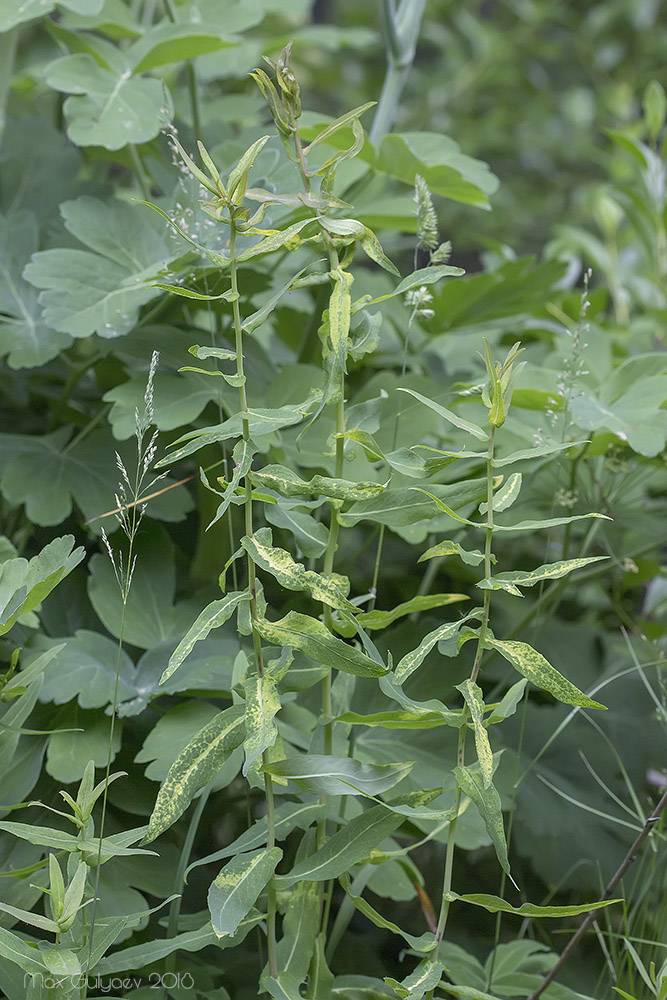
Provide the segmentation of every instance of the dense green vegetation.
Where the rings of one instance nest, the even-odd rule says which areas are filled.
[[[103,997],[313,1000],[666,997],[667,993],[666,758],[667,239],[664,56],[667,34],[657,3],[493,2],[227,0],[0,0],[0,807],[0,990],[10,1000],[83,1000]]]

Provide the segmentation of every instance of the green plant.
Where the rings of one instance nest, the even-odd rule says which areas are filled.
[[[661,320],[654,251],[662,220],[654,211],[649,236],[636,220],[619,228],[618,246],[655,277],[650,294],[629,269],[606,273],[597,259],[576,261],[563,231],[541,263],[508,251],[532,225],[527,212],[510,227],[506,201],[481,224],[470,206],[486,206],[498,182],[438,130],[411,133],[436,87],[420,84],[443,4],[386,6],[389,39],[406,45],[390,53],[389,92],[403,75],[424,19],[416,62],[401,98],[381,100],[381,75],[363,86],[368,101],[346,114],[344,98],[373,67],[377,27],[366,10],[341,4],[341,26],[308,24],[306,4],[225,4],[183,3],[82,3],[21,24],[4,10],[8,122],[3,148],[0,302],[6,370],[0,461],[4,609],[2,751],[8,764],[0,807],[25,811],[0,831],[3,988],[11,1000],[26,995],[21,960],[62,964],[92,973],[90,1000],[119,976],[133,979],[127,995],[246,1000],[261,984],[276,997],[528,996],[544,983],[574,919],[599,897],[653,806],[645,775],[660,772],[663,725],[664,356],[651,332]],[[604,995],[610,953],[617,966],[616,986],[631,994],[655,957],[636,938],[658,936],[640,880],[623,881],[626,906],[597,909],[600,923],[546,989],[546,996]],[[128,477],[115,505],[131,536],[119,581],[99,539],[103,523],[114,553],[114,450],[123,468],[148,476],[144,445],[133,446],[155,349],[152,410],[172,473],[154,488]],[[153,853],[117,853],[88,877],[73,848],[67,873],[48,858],[60,790],[97,851],[146,838]],[[508,80],[500,39],[506,11],[451,25],[490,43],[485,58],[496,85]],[[651,86],[650,134],[626,118],[661,170],[659,88]],[[497,226],[478,273],[463,275],[459,245]],[[520,45],[552,58],[539,33],[553,15],[538,3]],[[629,331],[619,324],[614,279],[629,288]],[[455,250],[439,241],[438,214],[444,197]],[[456,132],[474,150],[483,132],[459,117]],[[509,143],[501,115],[487,129],[490,144]],[[596,267],[590,287],[578,288],[576,265]],[[266,137],[265,98],[281,139]],[[303,111],[292,59],[309,103],[319,111]],[[590,150],[591,136],[578,132],[571,149]],[[534,101],[528,118],[543,121],[544,101]],[[385,119],[373,142],[361,126]],[[137,500],[151,501],[141,525]]]

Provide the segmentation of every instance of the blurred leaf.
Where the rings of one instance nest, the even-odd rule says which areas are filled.
[[[340,758],[324,755],[311,754],[289,758],[265,764],[263,770],[272,775],[292,780],[304,790],[313,794],[334,794],[339,795],[362,794],[376,795],[394,786],[408,774],[412,767],[412,763],[380,765],[362,764],[352,758]]]

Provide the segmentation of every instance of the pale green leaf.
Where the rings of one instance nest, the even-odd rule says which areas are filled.
[[[568,680],[529,644],[513,640],[497,640],[486,637],[485,646],[496,650],[521,674],[538,687],[549,692],[560,702],[586,708],[605,709],[605,706],[589,698]]]
[[[433,712],[426,712],[422,714],[406,711],[397,710],[364,715],[353,712],[347,712],[337,717],[336,721],[352,725],[363,725],[371,727],[380,727],[390,729],[428,729],[451,723],[439,713]]]
[[[389,930],[393,933],[404,938],[410,946],[419,954],[427,954],[432,950],[436,943],[434,935],[430,933],[424,933],[419,938],[409,934],[380,914],[362,897],[352,893],[350,889],[349,876],[345,874],[340,877],[340,882],[347,895],[359,911],[378,927]]]
[[[384,629],[398,619],[398,618],[469,599],[465,594],[433,594],[431,595],[419,595],[406,602],[400,604],[389,611],[374,610],[357,615],[356,621],[366,629],[371,630]]]
[[[471,716],[478,761],[483,782],[484,788],[488,789],[492,783],[493,773],[493,755],[490,744],[487,730],[484,726],[484,719],[485,705],[481,688],[468,677],[462,684],[456,686],[463,696]]]
[[[458,786],[476,805],[484,822],[488,834],[493,844],[499,863],[508,876],[510,872],[500,796],[493,784],[485,786],[480,770],[477,765],[463,767],[459,766],[454,768],[454,772]]]
[[[17,965],[27,974],[33,976],[44,976],[47,970],[42,960],[40,951],[28,945],[25,940],[4,927],[0,927],[0,955]]]
[[[265,506],[265,518],[275,527],[285,529],[291,533],[303,555],[309,558],[317,558],[323,554],[326,549],[328,541],[328,528],[324,523],[315,520],[311,515],[296,509],[286,509],[278,504]]]
[[[513,914],[525,918],[557,918],[577,916],[621,902],[623,901],[619,899],[607,900],[584,904],[556,906],[541,906],[527,902],[518,907],[514,907],[502,898],[493,895],[483,894],[471,894],[459,895],[454,892],[449,892],[446,897],[452,901],[458,900],[482,907],[491,912],[503,912]]]
[[[160,679],[160,684],[165,683],[168,679],[187,657],[197,642],[206,638],[212,629],[217,628],[229,619],[241,601],[249,598],[248,591],[229,593],[220,600],[214,601],[203,610],[169,658],[169,662]]]
[[[278,889],[288,888],[296,882],[307,881],[324,881],[337,877],[368,856],[387,837],[391,835],[403,822],[403,817],[395,814],[382,806],[376,806],[361,813],[349,821],[332,835],[321,848],[311,855],[298,862],[288,874],[276,877],[276,885]]]
[[[243,776],[247,775],[250,766],[266,749],[274,744],[278,734],[274,719],[281,706],[276,680],[268,673],[261,676],[254,674],[244,681],[245,705],[245,737],[244,741],[245,761],[243,767]]]
[[[347,579],[337,576],[326,577],[312,570],[306,570],[302,564],[295,562],[287,550],[272,546],[272,535],[270,529],[260,529],[252,536],[243,538],[240,543],[256,565],[272,575],[284,588],[294,591],[307,591],[313,599],[340,611],[355,615],[357,608],[347,600],[349,585]]]
[[[271,489],[285,496],[324,496],[331,499],[358,501],[373,497],[383,492],[383,485],[376,483],[355,482],[316,475],[308,481],[304,481],[293,471],[283,466],[267,466],[259,472],[252,472],[252,478],[254,483],[265,488]]]
[[[384,792],[402,780],[412,769],[413,763],[388,764],[384,765],[363,764],[354,759],[315,754],[304,754],[264,765],[263,770],[270,774],[293,781],[305,791],[314,794],[348,795],[352,794],[375,795]]]
[[[153,26],[126,50],[125,56],[133,74],[140,74],[171,63],[176,63],[238,44],[234,41],[197,27],[192,23],[165,23]]]
[[[289,897],[282,925],[282,936],[277,946],[277,961],[279,969],[286,975],[292,977],[299,984],[303,982],[307,976],[317,937],[320,911],[320,888],[316,882],[303,881],[294,887]]]
[[[464,275],[465,271],[461,268],[447,265],[437,265],[416,270],[401,281],[392,292],[371,299],[365,306],[372,305],[403,294],[413,288],[435,283],[443,277]]]
[[[478,550],[468,550],[464,549],[456,542],[449,540],[444,540],[426,550],[419,558],[418,563],[433,558],[440,558],[452,555],[458,555],[464,563],[475,566],[484,561],[484,554]]]
[[[320,803],[285,802],[274,811],[274,834],[277,841],[284,840],[293,829],[307,829],[322,816],[324,808]],[[268,837],[268,826],[266,816],[255,822],[252,826],[227,846],[190,864],[185,873],[186,880],[190,871],[199,866],[217,861],[238,854],[251,851],[266,844]]]
[[[477,586],[481,589],[489,589],[494,590],[503,589],[513,593],[521,593],[515,589],[519,586],[531,587],[543,580],[560,578],[582,567],[609,558],[605,556],[570,559],[542,565],[531,571],[512,571],[496,575],[478,582]]]
[[[493,495],[493,511],[503,511],[509,508],[515,501],[518,498],[522,482],[522,477],[520,473],[513,473],[501,486]],[[479,510],[481,514],[486,514],[488,510],[488,504],[485,502],[479,505]]]
[[[224,867],[209,888],[208,903],[213,929],[219,938],[234,934],[245,917],[272,876],[283,854],[280,848],[273,848],[237,856]]]
[[[462,507],[469,503],[479,502],[486,494],[486,480],[481,478],[445,485],[432,485],[426,499],[423,492],[415,488],[403,489],[386,488],[377,496],[355,502],[348,510],[338,515],[340,524],[347,527],[352,526],[364,519],[372,520],[393,527],[400,527],[416,523],[421,520],[430,519],[438,515],[438,508],[432,503],[442,504],[442,509],[451,514],[452,508]],[[457,515],[453,515],[458,520],[466,521]]]
[[[291,611],[284,618],[272,623],[261,617],[256,619],[256,627],[261,636],[269,643],[280,646],[289,646],[302,652],[317,663],[360,676],[377,677],[387,673],[387,668],[356,648],[333,636],[324,624],[311,617]]]
[[[171,826],[183,813],[199,790],[213,778],[235,748],[242,742],[244,734],[244,706],[232,706],[218,714],[200,730],[176,759],[159,791],[144,842],[149,843]]]
[[[483,429],[459,416],[457,413],[447,409],[434,401],[413,390],[405,388],[400,388],[399,391],[407,393],[417,399],[446,420],[458,428],[467,432],[479,440],[486,442],[488,441],[488,435]]]
[[[443,964],[439,961],[432,961],[427,958],[421,961],[414,971],[400,983],[391,977],[385,977],[385,983],[391,986],[394,991],[401,1000],[422,1000],[426,992],[434,990],[438,986],[444,970]]]
[[[472,613],[453,622],[444,623],[426,635],[415,649],[403,656],[395,668],[395,679],[398,684],[403,684],[412,673],[418,668],[429,653],[439,641],[449,639],[458,632],[462,624],[471,617]]]
[[[140,144],[155,138],[171,121],[173,110],[169,93],[160,80],[132,77],[129,72],[118,74],[98,64],[91,54],[79,52],[61,57],[50,63],[45,70],[46,81],[51,88],[72,95],[63,103],[68,137],[78,146],[101,146],[110,150],[118,150],[130,143]]]

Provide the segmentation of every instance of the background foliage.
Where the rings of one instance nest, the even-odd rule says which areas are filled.
[[[268,860],[247,831],[265,814],[261,756],[273,748],[277,798],[285,821],[277,890],[283,940],[317,956],[321,945],[294,928],[319,914],[318,882],[284,880],[313,851],[320,786],[281,785],[280,758],[326,752],[317,658],[299,651],[278,686],[281,710],[261,716],[266,730],[255,747],[232,749],[218,774],[143,856],[135,852],[173,762],[199,731],[253,698],[250,629],[234,616],[204,635],[163,686],[159,678],[200,612],[222,599],[219,576],[246,531],[239,503],[219,517],[218,475],[231,480],[241,431],[201,437],[238,411],[238,384],[213,376],[218,359],[187,353],[195,343],[234,352],[232,305],[215,258],[229,253],[229,231],[200,209],[201,190],[170,139],[170,123],[189,154],[201,137],[224,178],[254,141],[270,133],[249,175],[251,187],[286,196],[301,186],[250,73],[290,42],[304,107],[300,133],[310,143],[332,119],[380,96],[389,46],[376,5],[262,0],[73,0],[22,4],[0,0],[0,350],[3,360],[0,446],[0,648],[5,674],[1,725],[0,929],[28,939],[17,910],[42,916],[48,850],[85,857],[85,850],[18,833],[13,823],[74,832],[53,810],[107,766],[111,720],[113,768],[129,774],[110,785],[103,823],[110,861],[99,869],[97,920],[108,929],[109,948],[98,970],[191,974],[201,997],[254,997],[266,957],[261,919],[267,875],[235,924],[234,948],[210,929],[208,886],[229,858]],[[386,611],[419,597],[408,612],[367,626],[377,658],[396,664],[431,632],[480,603],[479,536],[411,487],[422,487],[474,522],[486,493],[484,461],[428,463],[415,444],[452,452],[483,448],[405,388],[481,424],[484,338],[499,361],[521,340],[525,365],[497,443],[499,459],[533,447],[510,522],[600,513],[609,517],[494,538],[495,574],[581,557],[608,557],[516,596],[493,592],[494,636],[529,643],[608,711],[574,710],[534,687],[491,732],[515,889],[502,886],[489,827],[474,804],[456,822],[455,891],[574,906],[597,898],[665,786],[665,440],[667,434],[664,27],[657,2],[521,2],[465,4],[404,4],[418,30],[416,58],[383,132],[372,108],[361,117],[367,133],[357,157],[339,164],[334,193],[354,207],[343,211],[374,231],[402,277],[429,265],[428,248],[417,249],[416,174],[425,179],[460,277],[424,278],[430,298],[391,297],[400,279],[358,249],[352,297],[386,298],[353,322],[345,385],[345,451],[335,433],[336,392],[316,423],[311,399],[335,367],[322,318],[331,301],[328,284],[290,283],[314,271],[327,246],[285,248],[238,263],[243,316],[254,316],[243,345],[255,472],[278,464],[308,482],[315,476],[389,487],[378,503],[353,492],[341,498],[335,566],[362,607]],[[384,976],[406,981],[401,996],[425,996],[408,978],[439,897],[447,835],[421,803],[407,823],[381,810],[363,853],[350,857],[351,886],[387,918],[378,927],[335,884],[326,969],[309,997],[396,997]],[[608,911],[546,996],[647,995],[651,963],[665,967],[664,841],[657,839],[623,887],[625,905]],[[456,995],[530,996],[576,921],[517,920],[458,903],[439,954]],[[449,727],[386,729],[347,721],[336,723],[333,752],[371,766],[416,762],[385,801],[433,787],[441,794],[427,809],[444,813],[454,801],[455,731]],[[326,564],[332,507],[323,486],[298,492],[257,476],[253,488],[282,502],[255,506],[257,524],[311,572]],[[429,651],[407,687],[413,703],[434,699],[458,710],[475,643],[456,646],[455,636]],[[119,505],[117,452],[133,483],[137,460],[151,497],[140,528],[127,523],[137,561],[126,602],[101,537],[102,525],[127,572],[127,542],[110,510]],[[397,710],[373,679],[340,672],[331,692],[333,716]],[[306,587],[291,589],[256,556],[271,623],[290,613],[317,615]],[[480,682],[487,705],[501,701],[517,678],[491,650]],[[1,984],[9,1000],[22,999],[30,949],[18,964],[0,937]],[[309,217],[303,202],[276,202],[260,225],[281,230]],[[328,803],[346,830],[375,806],[347,794]],[[318,164],[353,141],[350,128],[313,149]],[[155,454],[147,425],[137,448],[135,411],[146,413],[160,433]],[[227,570],[228,593],[243,591],[246,569],[238,559]],[[153,202],[205,251],[197,251],[140,200]],[[152,460],[166,459],[167,476],[149,487]],[[160,352],[150,400],[144,397],[154,349]],[[181,951],[156,953],[154,943],[177,936]],[[216,862],[196,866],[183,887],[183,868],[218,851]],[[418,557],[445,539],[452,547],[421,563]],[[163,284],[195,289],[198,299],[168,293]],[[149,909],[181,891],[184,899],[148,916]],[[36,920],[31,935],[46,942],[52,929]],[[169,446],[188,434],[194,445],[184,453]],[[390,853],[425,840],[398,862]],[[351,637],[342,618],[331,637]]]

